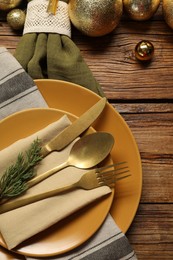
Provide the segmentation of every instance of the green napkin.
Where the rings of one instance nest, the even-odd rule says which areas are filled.
[[[62,80],[78,84],[91,90],[101,96],[105,96],[99,84],[96,80],[93,75],[83,58],[79,49],[71,39],[69,36],[57,33],[51,32],[45,32],[43,23],[42,29],[37,29],[36,32],[32,32],[32,27],[31,32],[27,32],[22,36],[14,54],[15,57],[23,67],[33,79],[41,79],[45,78]],[[26,20],[27,22],[28,10],[30,5],[37,4],[38,0],[32,0],[28,5]],[[58,12],[59,6],[62,2],[68,3],[68,0],[63,0],[58,2],[58,6],[57,10]],[[45,5],[44,0],[40,0],[40,5]],[[48,20],[51,16],[54,20],[54,16],[51,14],[46,14],[49,15]],[[41,15],[35,12],[31,15]],[[53,23],[49,31],[51,31],[54,26]],[[68,19],[70,24],[69,17],[65,18]],[[68,12],[68,4],[67,7],[67,14]],[[44,22],[46,25],[46,20]],[[45,2],[48,4],[48,1]]]

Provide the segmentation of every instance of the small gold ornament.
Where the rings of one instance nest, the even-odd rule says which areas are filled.
[[[123,7],[122,0],[70,0],[69,5],[69,14],[72,24],[79,30],[83,33],[89,36],[96,37],[105,35],[109,33],[114,30],[117,26],[119,22],[122,15],[122,9]]]
[[[20,3],[23,1],[21,0],[0,0],[0,10],[7,11],[8,11],[15,8],[20,5]]]
[[[125,13],[132,19],[138,21],[142,21],[150,19],[154,14],[157,10],[159,6],[160,2],[160,0],[123,0],[123,4]]]
[[[25,20],[25,16],[26,18],[25,12],[20,9],[14,9],[8,13],[7,16],[7,21],[10,26],[15,30],[19,30],[23,28],[24,26]]]
[[[135,56],[138,60],[143,61],[147,61],[151,60],[154,54],[154,47],[152,43],[148,41],[144,40],[141,41],[136,45],[135,50]]]

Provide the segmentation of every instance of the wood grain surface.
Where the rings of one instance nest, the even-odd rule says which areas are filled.
[[[96,78],[100,83],[109,101],[127,122],[137,142],[142,159],[143,177],[143,188],[142,195],[138,210],[133,222],[127,233],[127,236],[135,250],[139,260],[154,259],[162,260],[167,259],[173,259],[173,101],[173,31],[168,27],[163,18],[162,11],[162,3],[159,8],[150,21],[140,22],[131,21],[125,14],[122,18],[118,27],[110,34],[99,38],[93,38],[85,36],[72,27],[72,38],[81,51],[82,55]],[[6,22],[4,13],[0,11],[0,46],[4,46],[13,54],[22,33],[13,31]],[[153,60],[149,63],[145,64],[136,60],[134,56],[134,49],[137,43],[143,39],[151,41],[155,48],[155,52]],[[17,259],[12,257],[3,259]]]

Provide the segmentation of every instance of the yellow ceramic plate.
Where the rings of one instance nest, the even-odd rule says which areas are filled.
[[[116,144],[111,154],[113,159],[115,162],[122,161],[127,161],[131,172],[132,176],[122,182],[117,183],[115,198],[110,211],[112,216],[122,231],[126,232],[132,222],[139,204],[142,187],[142,172],[141,161],[137,145],[129,127],[119,113],[108,103],[107,106],[100,117],[93,126],[98,131],[105,131],[109,132],[114,136]],[[62,81],[52,80],[36,80],[36,84],[50,107],[64,110],[70,112],[75,115],[79,116],[88,109],[100,99],[100,97],[87,89],[75,84]]]
[[[38,256],[46,256],[55,255],[66,252],[78,246],[84,242],[94,234],[103,222],[109,212],[114,195],[113,191],[111,195],[106,196],[102,199],[93,203],[69,217],[48,229],[42,232],[21,244],[14,251],[20,254],[37,257]],[[54,109],[32,109],[13,114],[0,122],[0,135],[3,136],[0,143],[0,150],[11,144],[19,139],[23,138],[39,130],[62,117],[66,113],[72,122],[77,118],[70,113]],[[3,247],[7,247],[1,236],[0,238],[0,243]],[[113,161],[109,158],[105,163]],[[93,132],[92,128],[89,132]]]

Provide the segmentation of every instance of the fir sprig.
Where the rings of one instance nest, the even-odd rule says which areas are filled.
[[[28,181],[35,176],[35,168],[34,168],[43,157],[41,154],[41,150],[40,139],[35,139],[29,148],[25,153],[21,152],[18,156],[15,163],[8,167],[5,171],[0,180],[0,199],[13,197],[16,196],[20,195],[22,193],[27,190],[27,181]]]

